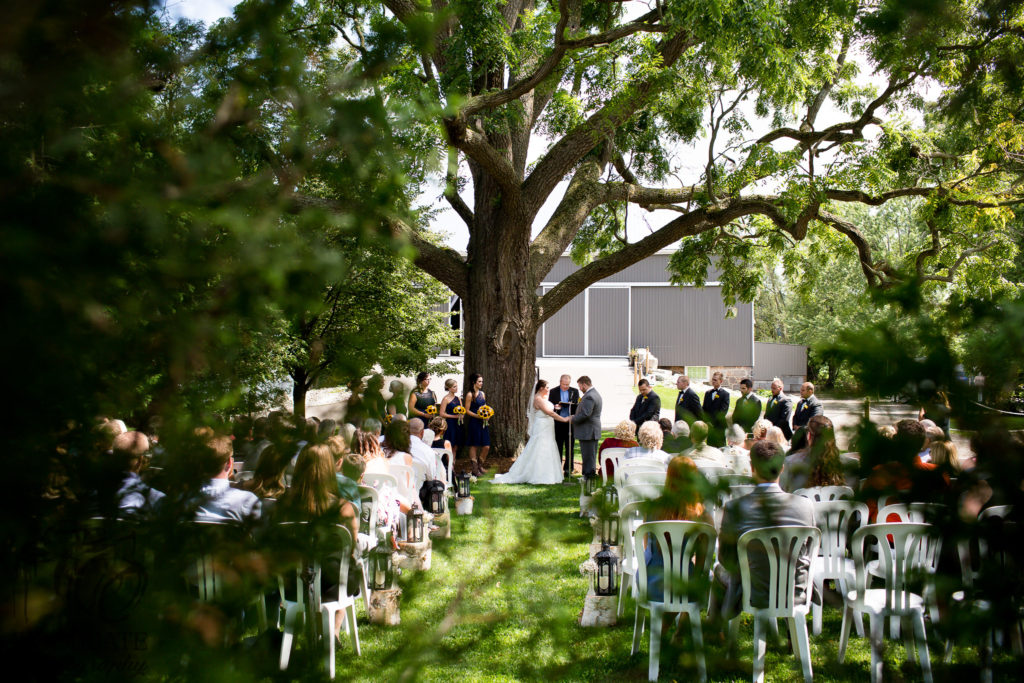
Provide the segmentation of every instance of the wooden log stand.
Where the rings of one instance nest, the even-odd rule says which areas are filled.
[[[400,625],[400,601],[402,593],[401,587],[384,590],[375,590],[371,592],[368,608],[368,615],[371,623],[392,626]]]

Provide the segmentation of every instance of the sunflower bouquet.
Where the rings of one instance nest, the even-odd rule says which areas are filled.
[[[483,405],[478,409],[477,414],[483,422],[483,425],[486,430],[488,423],[489,419],[493,417],[495,413],[491,407],[487,405]]]
[[[463,424],[463,419],[467,412],[466,408],[460,405],[452,409],[452,413],[458,416],[458,424],[461,425]]]
[[[393,417],[390,413],[385,413],[383,420],[384,425],[386,426],[391,424]]]
[[[432,405],[427,406],[424,411],[427,415],[432,417],[438,415],[438,407],[434,404],[430,404]]]

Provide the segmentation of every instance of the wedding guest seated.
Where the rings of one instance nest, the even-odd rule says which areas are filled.
[[[936,442],[946,440],[945,434],[940,427],[934,424],[931,420],[926,419],[919,421],[925,429],[925,435],[926,439],[924,447],[920,453],[921,461],[925,463],[933,462],[931,454],[931,445]]]
[[[700,490],[699,477],[696,466],[692,460],[685,456],[675,456],[668,462],[663,494],[651,503],[650,512],[645,516],[645,521],[660,521],[671,520],[704,522],[713,525],[713,517],[703,504]],[[664,563],[659,545],[645,537],[644,561],[647,567],[648,595],[650,599],[659,601],[663,595]],[[697,553],[694,558],[699,566],[703,561],[703,554],[713,551],[713,547]],[[664,618],[675,617],[670,614]],[[695,593],[700,588],[695,586]],[[707,583],[704,588],[706,596]]]
[[[266,417],[260,417],[255,420],[253,424],[252,435],[252,445],[245,460],[242,465],[242,471],[248,471],[255,472],[256,470],[262,453],[272,442],[269,437],[270,427],[270,420]]]
[[[142,482],[140,475],[146,464],[146,459],[150,446],[148,438],[142,432],[134,431],[122,433],[115,437],[112,444],[112,456],[119,470],[124,473],[120,488],[117,493],[118,509],[127,516],[146,516],[153,512],[164,494]]]
[[[206,459],[210,464],[210,478],[200,489],[196,498],[197,508],[195,516],[196,521],[221,522],[245,522],[257,519],[261,516],[261,503],[258,497],[251,492],[231,487],[229,479],[234,467],[233,451],[230,439],[225,436],[213,436],[206,441]]]
[[[815,526],[814,507],[809,499],[783,492],[778,484],[779,476],[784,470],[784,453],[778,445],[767,441],[755,443],[750,453],[753,473],[757,486],[752,493],[730,500],[725,504],[719,536],[719,563],[715,568],[715,589],[708,617],[715,619],[720,616],[729,619],[737,613],[741,598],[742,588],[736,541],[747,531],[773,526],[795,525],[800,526]],[[751,547],[749,555],[752,594],[749,600],[754,607],[766,607],[770,588],[768,560],[764,552],[756,544]],[[810,564],[810,556],[805,553],[799,558],[795,567],[797,583],[796,604],[803,604],[809,597],[802,589]]]
[[[759,418],[754,424],[751,429],[750,436],[744,443],[744,448],[749,451],[755,442],[766,439],[768,431],[773,425],[770,421],[764,418]]]
[[[683,420],[679,420],[673,426],[671,436],[666,436],[663,442],[663,450],[672,454],[679,454],[691,448],[693,444],[690,438],[690,424]]]
[[[415,481],[415,489],[420,490],[426,480],[436,480],[436,459],[432,447],[423,441],[425,429],[423,422],[420,418],[412,418],[408,423],[410,435],[409,452],[412,460],[420,463],[427,469],[424,481]]]
[[[328,445],[322,443],[309,445],[302,450],[296,463],[291,487],[280,500],[275,513],[275,520],[283,522],[307,522],[311,527],[309,535],[319,553],[322,568],[321,579],[322,601],[338,600],[340,559],[337,554],[342,542],[337,527],[344,526],[350,530],[352,539],[358,538],[359,524],[358,507],[338,496],[335,460]],[[340,629],[343,615],[338,613],[335,626],[335,637]],[[358,555],[354,542],[350,550],[354,559]],[[360,589],[356,586],[349,586],[349,593],[354,594]]]
[[[641,457],[657,459],[667,464],[672,456],[662,450],[663,440],[663,433],[659,423],[652,421],[643,422],[638,431],[638,438],[639,446],[628,449],[623,455],[623,459],[631,459]]]
[[[671,436],[672,432],[672,422],[667,418],[659,418],[657,421],[663,433],[663,441]]]
[[[943,438],[935,440],[931,443],[930,448],[931,462],[937,466],[940,470],[944,470],[951,476],[958,476],[962,469],[959,453],[956,443],[949,439]]]
[[[434,433],[434,438],[430,444],[432,449],[439,449],[443,448],[445,452],[441,457],[446,473],[450,470],[449,453],[454,453],[453,446],[451,442],[446,438],[447,426],[448,421],[444,418],[436,415],[431,421],[429,426]]]
[[[867,502],[870,510],[870,521],[874,523],[877,510],[877,496],[902,492],[904,498],[915,501],[929,502],[937,499],[950,485],[947,473],[937,471],[936,464],[922,462],[920,455],[926,440],[925,429],[917,420],[905,419],[897,422],[890,446],[879,455],[873,455],[876,461],[881,457],[885,460],[874,466],[860,489],[868,494]],[[877,520],[883,522],[896,520]]]
[[[377,487],[378,495],[378,525],[382,527],[389,527],[397,536],[400,515],[406,513],[411,509],[410,502],[405,500],[390,486]],[[376,437],[372,432],[357,430],[355,441],[355,450],[363,459],[365,464],[364,475],[373,473],[390,474],[384,454]]]
[[[632,448],[639,445],[635,438],[637,427],[631,420],[624,420],[616,425],[614,432],[614,436],[605,438],[599,446],[598,451],[598,459],[601,464],[602,468],[607,467],[607,477],[610,479],[614,474],[614,467],[611,462],[605,463],[601,457],[601,452],[606,448]]]
[[[317,428],[317,437],[321,440],[325,440],[339,433],[339,425],[334,419],[328,418],[320,421]]]
[[[684,454],[694,460],[697,465],[710,465],[731,468],[730,459],[719,449],[708,445],[707,441],[709,434],[709,427],[704,421],[695,421],[690,427],[690,437],[694,445]]]
[[[278,499],[285,493],[286,489],[284,480],[286,469],[290,463],[290,458],[286,457],[276,445],[271,444],[264,448],[258,464],[252,478],[239,485],[240,489],[251,492],[261,500],[261,504],[264,513],[269,514],[274,503]]]
[[[380,444],[383,442],[382,425],[381,421],[375,418],[367,418],[364,422],[363,429],[368,432],[373,434]]]
[[[738,424],[734,424],[726,431],[727,447],[723,449],[723,453],[730,462],[730,466],[734,473],[740,475],[751,476],[752,473],[750,461],[749,450],[743,447],[746,439],[746,434],[743,427]]]
[[[385,429],[385,437],[382,447],[383,455],[389,463],[401,464],[411,467],[413,460],[410,453],[411,445],[409,423],[405,421],[395,420]],[[407,480],[404,485],[413,490],[418,490],[413,480]]]
[[[784,432],[780,427],[773,426],[768,429],[764,440],[774,443],[782,448],[784,452],[790,450],[791,444],[786,440]]]
[[[340,428],[339,435],[350,448],[352,448],[354,443],[354,439],[357,429],[355,425],[351,423],[345,423]]]
[[[801,488],[824,486],[840,486],[846,484],[846,478],[838,447],[836,443],[833,425],[830,419],[824,416],[813,416],[807,424],[807,444],[805,448],[787,456],[779,483],[783,491],[791,492]]]

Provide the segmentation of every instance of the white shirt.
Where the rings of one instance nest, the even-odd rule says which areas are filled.
[[[410,440],[410,454],[414,460],[421,463],[426,466],[427,477],[431,480],[436,479],[436,458],[433,450],[428,443],[426,443],[416,436],[412,436]],[[423,482],[418,482],[417,491]]]

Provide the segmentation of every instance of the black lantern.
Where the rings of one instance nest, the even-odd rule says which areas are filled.
[[[406,541],[414,543],[421,543],[424,539],[424,511],[418,507],[413,507],[407,514],[407,522]]]
[[[601,551],[596,554],[594,558],[597,566],[594,582],[595,594],[603,596],[615,595],[618,591],[618,558],[609,551],[608,543],[603,543]]]
[[[600,535],[602,546],[619,546],[619,533],[620,519],[618,513],[607,511],[601,516],[600,523]]]
[[[392,563],[392,544],[390,534],[383,540],[370,552],[370,582],[372,590],[388,590],[394,587],[394,569]]]
[[[605,503],[608,509],[613,510],[618,510],[619,504],[619,498],[616,487],[612,484],[610,484],[605,488],[604,493]]]
[[[470,498],[470,474],[467,472],[462,472],[458,478],[458,498]]]
[[[445,512],[445,488],[443,484],[442,485],[431,487],[429,495],[429,504],[430,512],[436,516]]]
[[[583,496],[592,496],[597,488],[597,476],[593,473],[583,475]]]

